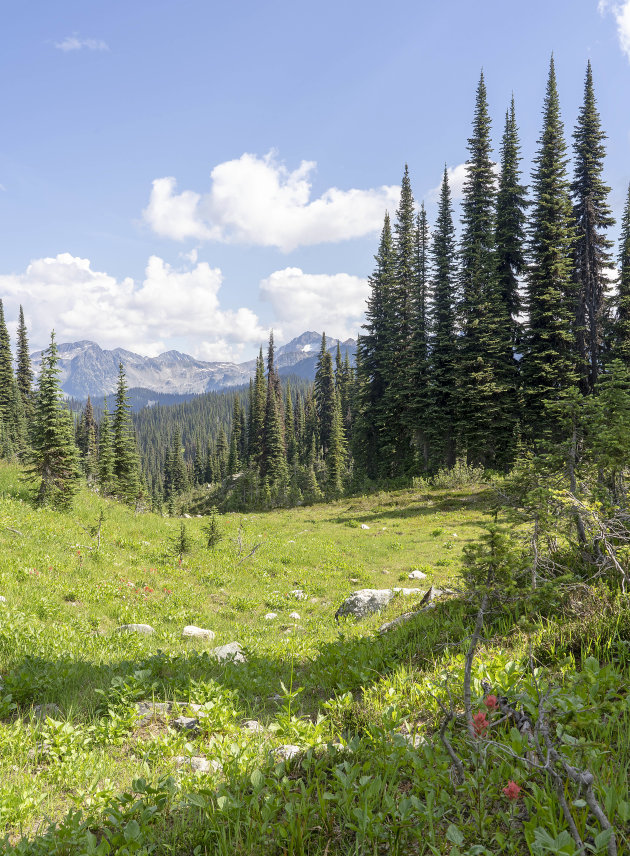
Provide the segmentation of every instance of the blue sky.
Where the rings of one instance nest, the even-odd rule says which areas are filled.
[[[24,306],[33,347],[45,344],[53,325],[61,342],[89,338],[106,347],[122,346],[151,355],[172,347],[209,359],[248,359],[273,325],[279,343],[308,328],[343,337],[357,334],[384,209],[394,210],[404,163],[408,161],[415,195],[434,215],[434,196],[445,162],[452,171],[455,192],[461,184],[477,80],[483,66],[498,145],[506,107],[514,91],[527,181],[540,130],[540,116],[550,53],[554,51],[565,130],[569,139],[581,101],[586,61],[591,59],[599,105],[608,139],[607,177],[615,212],[619,217],[630,177],[630,0],[530,0],[526,3],[458,0],[377,3],[340,0],[219,3],[206,0],[24,0],[4,6],[4,49],[0,58],[0,103],[4,120],[0,144],[0,294],[13,329],[20,301]]]

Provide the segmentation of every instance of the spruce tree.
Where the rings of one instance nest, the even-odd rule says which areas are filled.
[[[18,387],[27,418],[32,414],[33,406],[33,374],[29,352],[27,332],[22,305],[19,306],[19,319],[17,337],[17,364],[16,375]]]
[[[389,326],[387,318],[395,276],[395,264],[393,242],[389,216],[386,212],[373,274],[369,278],[370,293],[367,303],[365,323],[358,338],[357,351],[357,414],[353,440],[353,454],[368,477],[374,479],[380,474],[382,455],[382,433],[387,420],[384,398],[388,377],[388,332]]]
[[[333,414],[330,435],[328,452],[325,463],[326,467],[326,492],[329,499],[338,498],[343,493],[344,481],[346,470],[347,444],[343,424],[339,392],[335,390],[334,399]]]
[[[335,378],[333,368],[332,357],[327,348],[326,336],[323,332],[316,370],[314,385],[314,393],[319,429],[319,443],[325,457],[329,447],[332,428],[333,414],[335,403]]]
[[[98,454],[96,434],[97,434],[97,428],[90,396],[89,395],[77,429],[77,445],[81,455],[81,459],[82,467],[88,481],[93,480],[98,471]]]
[[[273,497],[282,501],[288,485],[288,471],[284,438],[284,426],[276,394],[273,375],[271,375],[268,385],[264,432],[264,453],[261,468],[261,474]]]
[[[290,382],[288,382],[286,390],[285,409],[284,407],[285,417],[285,436],[287,455],[287,463],[290,469],[292,469],[297,460],[297,456],[298,450],[295,429],[295,424],[294,409]]]
[[[460,255],[460,313],[461,335],[459,339],[460,397],[460,433],[470,461],[475,464],[496,465],[505,453],[506,442],[513,430],[515,390],[513,377],[511,389],[504,373],[506,358],[506,337],[510,324],[509,313],[497,280],[494,248],[497,192],[491,153],[490,122],[484,77],[482,72],[477,90],[472,135],[468,141],[469,157],[463,191],[462,212],[462,231]]]
[[[513,354],[517,353],[522,345],[522,329],[519,317],[523,308],[519,285],[519,279],[526,271],[525,246],[525,233],[527,201],[526,197],[527,189],[521,182],[520,164],[521,158],[518,131],[515,114],[515,103],[512,97],[510,108],[506,113],[504,130],[501,146],[500,173],[496,209],[495,251],[497,284],[502,302],[507,309],[510,346]]]
[[[445,166],[440,192],[438,214],[431,245],[432,273],[432,304],[430,341],[431,367],[428,397],[428,433],[432,467],[453,466],[456,458],[457,374],[457,355],[455,317],[457,289],[457,279],[454,224],[448,173]]]
[[[383,397],[384,420],[381,427],[381,449],[383,474],[389,477],[398,477],[409,472],[414,464],[408,416],[410,409],[413,380],[408,371],[413,362],[411,327],[412,319],[412,297],[415,285],[416,267],[415,259],[416,227],[413,197],[408,168],[405,164],[399,202],[394,223],[394,275],[385,314],[385,368],[387,380]]]
[[[113,418],[112,444],[113,456],[113,471],[114,489],[117,494],[127,502],[132,502],[136,500],[140,488],[139,467],[135,437],[130,412],[129,398],[127,392],[127,385],[123,365],[119,362],[119,370],[116,397],[116,403]]]
[[[429,464],[429,453],[427,429],[429,373],[429,331],[430,247],[428,222],[424,202],[417,217],[414,244],[415,261],[414,280],[411,298],[411,323],[412,351],[408,374],[411,382],[410,399],[408,413],[408,430],[420,455],[422,469],[427,469]]]
[[[114,458],[112,438],[110,423],[110,418],[106,397],[104,400],[103,413],[99,427],[98,458],[98,474],[102,492],[106,494],[110,492],[112,487],[113,477]]]
[[[72,416],[62,403],[62,393],[59,382],[58,353],[53,330],[49,347],[43,353],[33,425],[31,447],[26,456],[26,477],[37,484],[36,501],[38,505],[49,505],[62,509],[68,508],[78,488],[80,476],[77,450],[75,445]]]
[[[233,475],[239,471],[241,466],[240,448],[241,446],[241,410],[239,397],[235,395],[232,413],[232,423],[227,471],[229,475]]]
[[[606,135],[602,129],[595,98],[590,60],[587,66],[583,101],[574,133],[574,178],[571,188],[573,194],[576,235],[575,242],[575,274],[578,286],[577,301],[576,336],[582,392],[592,392],[597,382],[601,366],[607,308],[605,291],[608,283],[607,273],[612,267],[611,256],[612,242],[606,237],[606,230],[614,224],[608,200],[610,189],[603,180]]]
[[[527,302],[528,318],[525,354],[521,365],[524,385],[524,417],[531,437],[536,438],[554,422],[551,409],[545,409],[544,402],[555,398],[576,383],[578,378],[575,330],[576,287],[573,272],[574,222],[567,168],[566,146],[561,118],[553,57],[550,64],[543,114],[543,127],[532,179],[532,208],[529,227],[529,245],[530,263],[527,280]]]
[[[618,261],[619,272],[618,276],[616,301],[616,314],[611,345],[612,357],[620,360],[630,369],[630,185],[629,185],[622,219]]]
[[[266,391],[264,361],[261,346],[259,355],[257,359],[252,402],[250,406],[250,425],[248,445],[251,464],[260,465],[263,449],[263,440],[266,404]]]
[[[227,474],[229,455],[229,447],[225,430],[222,426],[218,433],[215,449],[214,462],[214,471],[216,480],[224,480]]]
[[[15,450],[16,428],[14,423],[15,397],[15,387],[12,363],[13,363],[9,336],[5,320],[2,300],[0,298],[0,422],[3,426],[4,442],[4,448],[3,452],[7,457]]]

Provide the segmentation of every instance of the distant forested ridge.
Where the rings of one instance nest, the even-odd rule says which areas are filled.
[[[272,333],[265,356],[261,348],[249,386],[228,392],[207,394],[176,405],[144,407],[131,422],[129,396],[121,366],[112,413],[88,403],[75,423],[76,444],[83,472],[104,490],[172,507],[218,505],[227,508],[269,507],[336,497],[378,482],[403,483],[460,464],[508,473],[518,458],[570,441],[574,464],[593,437],[580,425],[596,422],[595,407],[619,399],[610,412],[623,412],[630,385],[630,188],[626,200],[617,250],[608,235],[614,223],[604,176],[605,136],[597,107],[591,65],[587,64],[583,100],[570,143],[566,139],[552,58],[543,103],[543,119],[531,176],[523,177],[515,100],[506,105],[498,153],[491,148],[492,125],[483,73],[476,89],[459,225],[456,229],[448,170],[444,168],[435,223],[429,224],[425,207],[414,199],[409,172],[405,165],[397,211],[386,212],[372,272],[365,324],[359,336],[355,365],[338,349],[334,357],[323,336],[313,383],[295,376],[281,381]],[[23,313],[20,317],[16,372],[0,303],[0,448],[4,456],[25,455],[45,426],[32,383]],[[135,466],[138,474],[123,487],[123,472]],[[52,377],[56,358],[54,350],[46,352]]]

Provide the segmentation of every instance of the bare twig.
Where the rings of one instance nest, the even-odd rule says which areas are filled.
[[[255,554],[255,553],[262,545],[261,543],[257,543],[252,549],[252,550],[237,563],[236,567],[240,566],[243,562]]]
[[[24,537],[23,533],[20,531],[12,527],[6,526],[2,527],[7,531],[20,537]]]

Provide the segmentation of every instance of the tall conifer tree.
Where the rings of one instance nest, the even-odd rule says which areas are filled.
[[[127,384],[123,366],[120,362],[116,395],[116,403],[113,418],[112,444],[113,456],[113,475],[116,493],[130,503],[137,498],[140,484],[138,459],[134,432],[131,418]]]
[[[19,317],[17,337],[17,365],[16,374],[17,382],[25,411],[28,417],[32,412],[33,406],[33,372],[30,358],[26,325],[22,306],[20,304],[19,311]]]
[[[58,352],[53,331],[48,349],[43,353],[30,450],[27,456],[27,474],[29,479],[37,483],[36,502],[41,505],[47,504],[63,509],[69,507],[78,487],[80,475],[77,450],[75,445],[72,416],[62,403],[62,393],[59,382]]]
[[[604,340],[604,329],[607,310],[605,292],[608,280],[606,273],[612,268],[611,256],[612,242],[606,237],[606,230],[615,223],[607,200],[611,189],[603,182],[603,173],[606,135],[602,129],[595,98],[590,60],[587,66],[583,101],[574,133],[574,180],[571,187],[573,195],[576,232],[575,251],[575,274],[578,284],[576,330],[577,349],[580,362],[581,387],[584,392],[593,392],[601,368]]]
[[[428,468],[429,456],[427,430],[429,370],[429,325],[430,247],[428,222],[424,203],[422,203],[416,222],[414,241],[414,280],[411,298],[411,361],[407,371],[411,386],[409,398],[408,421],[409,433],[420,454],[423,469]]]
[[[539,436],[550,423],[549,410],[545,411],[544,400],[553,400],[563,391],[575,384],[578,378],[575,330],[576,287],[573,272],[574,222],[567,168],[566,146],[560,111],[553,57],[550,65],[543,111],[543,127],[532,179],[532,210],[529,227],[530,266],[528,270],[527,293],[528,324],[526,349],[522,364],[525,404],[524,414],[531,436]]]
[[[326,336],[323,332],[316,370],[314,385],[314,392],[319,428],[319,440],[324,456],[326,456],[330,443],[335,402],[335,378],[333,368],[332,357],[327,348]]]
[[[374,272],[369,278],[370,292],[367,303],[366,320],[358,339],[357,350],[357,415],[354,436],[353,454],[369,477],[376,478],[379,473],[382,447],[382,433],[387,417],[384,407],[384,396],[387,383],[388,353],[388,324],[387,315],[395,279],[395,264],[390,219],[386,212],[377,254]]]
[[[431,368],[429,391],[429,409],[428,434],[433,466],[453,466],[456,458],[457,374],[457,357],[455,315],[457,284],[455,232],[448,174],[445,166],[440,193],[437,219],[431,242],[432,274],[432,309],[430,342]]]
[[[629,185],[622,219],[618,261],[619,270],[616,301],[616,315],[613,330],[611,350],[612,350],[612,357],[622,360],[626,366],[630,369],[630,185]]]

